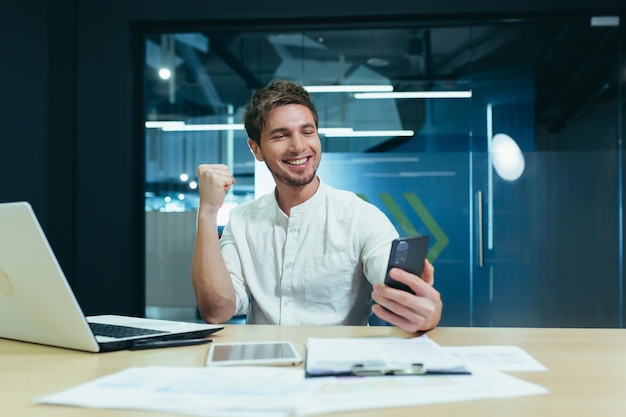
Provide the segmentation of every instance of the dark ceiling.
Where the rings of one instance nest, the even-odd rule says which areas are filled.
[[[417,89],[471,87],[473,83],[498,72],[524,67],[532,76],[535,84],[535,122],[549,132],[557,132],[585,113],[592,104],[618,98],[620,77],[624,77],[624,70],[619,68],[620,30],[614,25],[593,26],[589,18],[570,20],[509,21],[465,26],[458,24],[373,29],[311,30],[300,32],[213,32],[209,30],[184,37],[175,37],[176,73],[171,86],[157,76],[158,59],[163,60],[164,38],[158,34],[148,37],[145,104],[147,113],[160,120],[175,120],[187,117],[209,116],[224,113],[226,104],[232,104],[236,110],[245,103],[253,91],[269,82],[272,78],[286,74],[307,84],[339,84],[360,72],[374,73],[393,84],[397,91]]]

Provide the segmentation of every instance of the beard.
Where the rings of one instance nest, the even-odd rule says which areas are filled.
[[[289,186],[298,187],[307,185],[311,183],[316,177],[317,173],[317,168],[320,162],[318,159],[318,164],[312,172],[311,174],[304,176],[297,176],[289,175],[279,170],[274,168],[268,164],[266,159],[265,163],[268,169],[271,173],[276,182],[281,182]]]
[[[300,186],[304,186],[310,184],[316,177],[316,169],[310,174],[306,176],[296,176],[287,175],[274,171],[266,162],[266,165],[270,171],[272,175],[277,183],[279,181],[287,185],[296,187]]]

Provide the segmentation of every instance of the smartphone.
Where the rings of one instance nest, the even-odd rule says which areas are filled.
[[[393,268],[399,268],[416,275],[421,276],[423,271],[424,264],[429,246],[429,236],[414,236],[412,237],[400,238],[393,241],[392,244],[387,268],[387,272],[384,283],[391,287],[414,293],[407,285],[398,282],[389,277],[389,270]]]

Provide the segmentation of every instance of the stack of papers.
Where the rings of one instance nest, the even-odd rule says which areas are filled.
[[[408,339],[386,338],[356,339],[310,339],[307,344],[307,373],[319,370],[337,372],[351,372],[354,362],[378,361],[387,365],[418,360],[428,369],[441,371],[437,376],[431,374],[394,376],[384,374],[374,377],[323,377],[307,378],[303,369],[294,367],[246,366],[210,367],[135,367],[56,393],[37,399],[37,403],[75,406],[79,407],[159,411],[197,416],[267,417],[307,416],[346,411],[413,406],[427,404],[544,394],[548,392],[545,388],[508,375],[498,370],[494,361],[489,365],[469,366],[462,357],[481,358],[481,362],[499,352],[504,352],[508,362],[517,364],[517,371],[527,365],[535,371],[542,366],[520,350],[499,347],[486,355],[483,348],[475,347],[468,353],[461,350],[449,351],[426,337]],[[471,369],[471,374],[457,374],[458,369]],[[521,353],[520,360],[510,358]]]

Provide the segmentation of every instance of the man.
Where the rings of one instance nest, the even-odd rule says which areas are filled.
[[[321,157],[317,112],[306,90],[292,82],[277,80],[254,94],[247,106],[244,120],[249,146],[257,160],[266,162],[276,184],[275,191],[231,210],[230,219],[219,240],[217,233],[217,213],[235,179],[226,165],[199,165],[198,170],[200,200],[197,222],[197,235],[192,264],[192,281],[201,317],[211,323],[225,322],[235,315],[247,314],[248,323],[297,325],[304,324],[362,325],[367,323],[372,312],[381,319],[410,332],[429,330],[439,323],[442,307],[440,296],[434,287],[434,267],[426,260],[421,278],[396,268],[389,272],[392,278],[409,286],[416,295],[383,285],[391,243],[399,234],[380,210],[349,192],[335,189],[325,184],[316,174]]]

